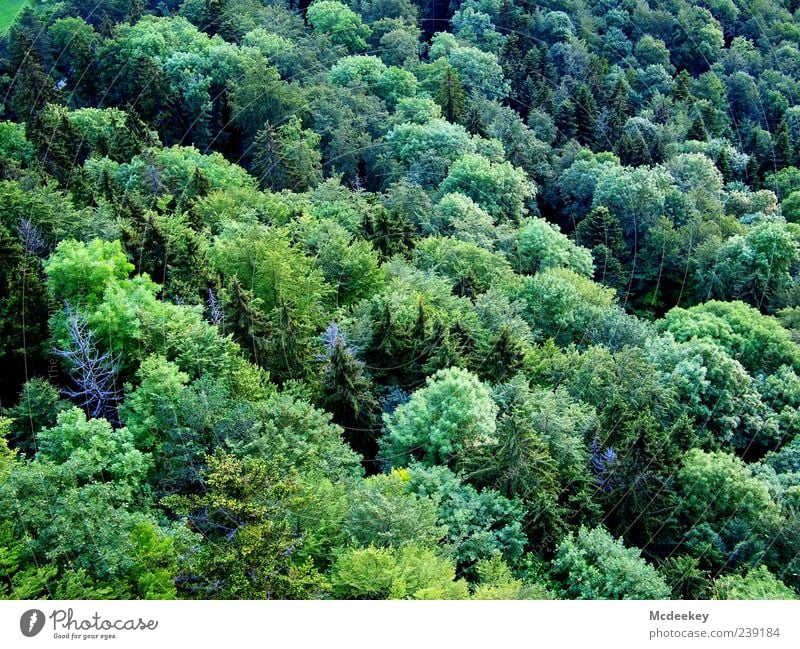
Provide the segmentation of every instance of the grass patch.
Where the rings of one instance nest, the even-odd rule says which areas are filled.
[[[12,24],[21,10],[27,5],[29,0],[0,0],[0,33],[4,33]]]

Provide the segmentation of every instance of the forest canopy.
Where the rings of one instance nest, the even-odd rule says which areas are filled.
[[[493,0],[30,0],[0,14],[0,599],[797,599],[800,589],[800,6],[796,0],[594,0],[590,2]]]

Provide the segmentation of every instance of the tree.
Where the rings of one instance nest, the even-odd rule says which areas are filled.
[[[309,253],[313,255],[315,264],[321,271],[325,279],[335,290],[335,305],[340,306],[354,305],[363,299],[369,298],[381,289],[385,280],[385,270],[381,267],[378,253],[371,243],[355,236],[344,227],[331,219],[324,219],[310,224],[306,232],[305,240]]]
[[[74,312],[68,303],[66,310],[66,329],[70,344],[68,348],[55,351],[63,359],[77,387],[64,390],[65,395],[73,399],[93,417],[104,417],[116,421],[115,407],[120,398],[119,390],[116,384],[117,376],[120,366],[120,358],[107,351],[101,352],[95,343],[94,336],[85,319],[80,313]]]
[[[444,119],[452,123],[463,123],[465,115],[465,94],[458,74],[452,66],[447,65],[442,72],[439,83],[439,87],[436,97],[437,103],[441,106]]]
[[[587,469],[588,459],[583,438],[595,422],[590,409],[575,402],[562,391],[532,390],[520,374],[510,381],[495,388],[495,397],[500,404],[495,440],[491,443],[468,449],[459,464],[472,483],[487,486],[510,498],[519,498],[526,506],[526,526],[529,538],[541,540],[556,537],[566,530],[568,518],[579,508],[590,517],[594,506],[591,500],[592,479]]]
[[[575,113],[577,120],[575,134],[579,142],[586,145],[590,144],[595,140],[597,113],[598,111],[596,102],[588,86],[584,83],[579,85],[575,93],[574,103],[575,107]]]
[[[668,599],[670,590],[659,573],[641,558],[639,550],[625,547],[621,540],[614,539],[604,528],[590,529],[582,526],[576,535],[571,535],[559,544],[552,566],[554,575],[560,582],[560,587],[566,597],[579,599]]]
[[[665,215],[669,205],[668,200],[674,196],[672,186],[674,181],[664,168],[656,167],[652,168],[644,167],[631,168],[612,165],[604,165],[596,181],[591,208],[606,207],[618,220],[628,240],[641,240],[644,234],[652,228],[661,216]]]
[[[190,377],[173,363],[159,356],[150,356],[142,361],[137,372],[138,386],[134,389],[128,385],[126,390],[127,394],[124,403],[119,407],[120,418],[133,436],[137,448],[149,451],[159,448],[162,442],[162,435],[172,428],[178,427],[179,402]],[[162,454],[157,452],[156,458]]]
[[[266,363],[276,378],[288,378],[302,375],[310,369],[313,354],[312,347],[317,328],[323,326],[330,289],[324,281],[319,270],[314,268],[312,260],[292,246],[285,230],[256,224],[230,223],[214,241],[211,256],[216,268],[228,278],[236,277],[241,285],[261,301],[257,307],[264,317],[268,328],[263,332],[266,346],[264,350],[256,349],[254,358]]]
[[[610,312],[615,300],[615,292],[594,282],[570,269],[564,268],[548,268],[531,277],[525,277],[519,290],[517,296],[525,300],[527,305],[524,314],[525,318],[536,330],[542,338],[552,338],[561,343],[577,342],[585,340],[589,327],[605,313]]]
[[[253,144],[253,169],[263,187],[277,191],[288,189],[301,192],[317,185],[322,179],[321,153],[317,150],[321,137],[312,131],[302,128],[299,118],[292,116],[288,121],[276,128],[268,124],[256,134]]]
[[[622,164],[631,166],[654,165],[662,161],[665,155],[664,146],[664,137],[658,127],[648,120],[640,117],[634,117],[627,120],[622,130],[621,136],[614,149]]]
[[[612,216],[607,208],[602,206],[592,210],[578,225],[575,231],[576,240],[579,245],[591,251],[591,255],[594,262],[594,280],[618,289],[628,285],[629,274],[626,270],[628,254],[623,232],[618,220]]]
[[[171,496],[164,501],[168,507],[189,518],[192,527],[201,532],[210,542],[199,544],[185,559],[182,568],[189,578],[184,582],[183,588],[187,596],[262,599],[311,598],[324,592],[325,582],[310,561],[296,562],[293,557],[298,543],[292,532],[289,515],[291,500],[299,490],[292,476],[279,475],[277,466],[257,458],[240,459],[222,452],[209,457],[206,478],[207,489],[205,493],[187,497]]]
[[[773,575],[766,566],[762,565],[755,569],[749,569],[745,575],[736,574],[723,576],[715,580],[713,587],[713,600],[791,600],[798,599],[798,594]]]
[[[401,547],[409,545],[434,548],[444,535],[447,528],[438,525],[436,504],[429,497],[409,491],[406,484],[408,477],[404,472],[395,470],[391,473],[369,477],[352,495],[344,526],[345,532],[358,547]]]
[[[72,470],[76,480],[91,481],[101,481],[104,477],[110,480],[120,492],[119,496],[133,497],[144,478],[150,458],[135,448],[131,433],[125,429],[113,430],[108,421],[101,419],[89,419],[76,407],[59,413],[56,426],[40,431],[38,442],[37,459],[47,460]]]
[[[412,457],[418,457],[427,464],[446,463],[453,460],[469,448],[489,443],[494,438],[496,427],[496,407],[491,399],[489,389],[470,372],[456,367],[438,371],[428,379],[425,386],[414,393],[408,403],[399,406],[393,413],[384,416],[385,434],[383,442],[383,455],[396,466],[402,466]]]
[[[527,541],[523,524],[524,510],[519,500],[506,498],[494,490],[486,488],[480,491],[444,466],[425,467],[415,464],[406,469],[397,471],[405,480],[406,487],[411,493],[430,498],[436,506],[437,518],[446,534],[443,542],[452,547],[459,566],[464,574],[473,575],[476,562],[480,573],[480,562],[495,557],[501,557],[511,565],[516,565],[522,558]]]
[[[148,504],[143,484],[150,458],[133,447],[131,434],[124,428],[114,430],[104,419],[87,419],[79,409],[73,408],[59,414],[56,425],[39,433],[39,449],[33,461],[19,464],[0,484],[0,503],[5,511],[15,512],[9,524],[0,526],[1,555],[10,547],[13,566],[9,580],[12,597],[44,597],[48,592],[79,597],[132,598],[172,598],[176,596],[174,581],[177,575],[177,557],[189,535],[177,527],[160,527],[147,510]]]
[[[346,549],[337,557],[331,577],[333,592],[337,597],[345,599],[465,599],[469,596],[466,581],[455,579],[455,566],[451,560],[441,557],[432,549],[410,545],[397,549],[372,547],[360,549]]]
[[[250,142],[265,124],[281,124],[288,116],[296,114],[301,104],[301,99],[295,88],[283,81],[275,68],[269,67],[262,54],[248,54],[242,61],[243,72],[240,76],[229,81],[229,90],[232,119]]]
[[[792,340],[788,331],[773,317],[760,314],[757,310],[741,302],[724,302],[713,300],[687,309],[675,308],[668,312],[660,326],[669,331],[679,340],[688,340],[694,338],[707,338],[713,340],[741,362],[751,372],[770,372],[785,364],[797,365],[800,350]]]
[[[417,245],[414,251],[414,263],[419,268],[434,272],[450,279],[453,284],[453,292],[458,295],[469,297],[485,292],[493,285],[501,283],[511,275],[511,267],[502,255],[484,249],[473,243],[450,238],[428,237]]]
[[[344,442],[342,427],[332,422],[331,414],[288,392],[275,392],[252,402],[237,400],[233,409],[225,393],[215,398],[216,386],[212,384],[198,386],[181,410],[183,427],[190,429],[204,428],[208,438],[212,442],[218,434],[232,454],[244,459],[259,458],[285,472],[297,471],[306,476],[320,476],[334,482],[349,483],[361,474],[360,457]]]
[[[66,240],[59,243],[55,251],[48,260],[44,268],[48,278],[48,287],[55,300],[70,303],[76,307],[93,306],[100,300],[107,286],[115,280],[126,279],[134,267],[128,261],[119,241],[109,242],[94,240],[88,244],[72,240]]]
[[[492,217],[482,209],[469,197],[459,193],[450,193],[444,195],[434,207],[430,225],[431,233],[454,237],[460,240],[471,242],[490,250],[494,248],[494,242],[497,234]]]
[[[374,394],[374,388],[365,368],[364,362],[357,358],[355,349],[347,344],[345,336],[334,322],[329,325],[323,337],[325,348],[322,358],[324,363],[323,374],[323,386],[325,394],[325,405],[333,413],[335,422],[343,426],[350,443],[357,452],[369,457],[374,456],[377,449],[375,439],[379,423],[380,406]]]
[[[507,96],[510,90],[510,86],[503,76],[503,70],[495,54],[483,51],[474,46],[466,45],[456,40],[452,35],[445,32],[440,32],[433,37],[431,42],[430,59],[435,63],[437,59],[444,58],[457,72],[460,80],[468,92],[490,99],[499,99]]]
[[[524,221],[518,235],[518,254],[516,266],[521,273],[533,274],[547,268],[568,268],[580,274],[588,276],[592,275],[594,270],[592,258],[589,251],[576,245],[573,241],[544,220],[540,218],[534,218]]]
[[[483,156],[477,154],[463,155],[453,163],[439,189],[442,194],[453,193],[461,193],[473,199],[478,206],[485,210],[497,220],[518,220],[526,211],[526,201],[533,198],[536,193],[535,188],[524,172],[507,163],[494,163]]]
[[[675,37],[670,49],[673,54],[672,58],[676,65],[684,67],[695,74],[705,71],[716,61],[720,54],[724,45],[723,31],[721,25],[708,9],[698,6],[693,6],[680,9],[677,14],[676,21],[679,27],[674,33]]]
[[[308,8],[306,15],[308,21],[316,30],[329,36],[332,42],[346,46],[351,51],[366,49],[367,44],[365,39],[370,35],[371,31],[369,27],[362,24],[361,17],[344,4],[331,0],[316,0]]]
[[[8,438],[16,451],[30,456],[35,453],[37,445],[36,435],[43,429],[55,425],[57,416],[61,411],[71,406],[68,402],[59,398],[59,392],[57,388],[42,378],[34,378],[24,383],[16,406],[4,410],[11,421],[8,434]]]
[[[753,475],[749,467],[736,457],[724,452],[707,453],[697,449],[691,449],[686,454],[682,465],[677,474],[677,512],[685,532],[680,540],[689,552],[701,559],[706,566],[718,571],[725,565],[746,564],[762,556],[781,522],[780,507],[773,499],[766,484]],[[713,522],[724,521],[721,526]]]

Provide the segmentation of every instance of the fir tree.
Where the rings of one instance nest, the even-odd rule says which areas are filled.
[[[692,76],[685,70],[681,70],[675,77],[675,84],[672,93],[673,98],[677,101],[686,101],[690,96]]]
[[[607,102],[608,108],[606,120],[608,135],[614,143],[621,134],[622,130],[630,115],[631,110],[630,106],[629,91],[628,86],[622,77],[617,79]]]
[[[356,357],[357,349],[348,345],[344,334],[335,323],[330,323],[323,336],[324,352],[320,358],[324,362],[323,375],[323,384],[326,408],[333,414],[334,421],[344,427],[349,444],[359,453],[368,458],[373,458],[377,453],[376,433],[380,430],[379,423],[380,406],[374,394],[372,383],[366,373],[365,364]]]
[[[695,116],[687,132],[686,137],[687,140],[704,141],[708,140],[708,134],[701,114],[697,113]]]
[[[575,93],[575,134],[579,142],[585,145],[589,145],[593,140],[596,128],[597,114],[597,105],[586,83],[579,85]]]
[[[781,120],[775,131],[772,135],[774,162],[775,169],[781,169],[790,165],[793,158],[793,153],[789,133],[789,129],[786,120]]]
[[[442,108],[442,112],[445,119],[453,123],[462,123],[465,116],[465,108],[466,96],[461,81],[457,72],[452,66],[447,65],[442,73],[439,84],[436,100]]]

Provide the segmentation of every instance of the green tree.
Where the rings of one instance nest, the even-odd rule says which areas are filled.
[[[307,20],[316,30],[329,36],[332,42],[346,46],[351,51],[355,51],[365,49],[367,44],[365,39],[370,35],[371,31],[369,27],[362,24],[361,17],[350,9],[347,5],[331,0],[317,0],[308,7],[307,14]]]
[[[592,257],[588,250],[578,246],[570,239],[544,220],[540,218],[534,218],[524,221],[518,235],[518,264],[514,264],[521,273],[533,274],[547,268],[569,268],[577,273],[588,276],[592,275],[594,271]]]
[[[494,163],[483,156],[476,154],[463,156],[454,162],[439,189],[442,194],[453,193],[461,193],[473,199],[477,205],[499,220],[518,220],[526,211],[525,203],[536,195],[535,187],[522,170],[517,169],[507,162]]]
[[[463,123],[465,115],[465,103],[466,97],[458,74],[452,66],[447,65],[442,72],[440,78],[438,91],[436,95],[436,102],[441,106],[444,119],[452,123]]]
[[[337,558],[331,576],[333,592],[337,597],[344,599],[468,599],[468,588],[465,581],[456,579],[455,565],[450,559],[440,557],[433,549],[409,545],[398,549],[374,547],[344,550]]]
[[[405,473],[396,470],[391,473],[367,478],[357,490],[352,493],[349,509],[345,519],[344,529],[352,542],[361,547],[400,547],[411,545],[435,548],[447,529],[437,524],[437,509],[433,500],[426,496],[409,491],[406,484],[408,478]]]
[[[670,591],[660,574],[642,559],[638,549],[625,547],[621,540],[614,539],[604,528],[589,529],[582,526],[576,535],[569,536],[559,545],[552,563],[553,574],[560,582],[560,587],[567,597],[580,599],[667,599]]]
[[[256,224],[229,223],[214,241],[211,254],[215,267],[227,278],[234,278],[259,301],[258,307],[251,302],[251,307],[258,309],[265,318],[266,328],[264,335],[265,349],[254,349],[254,359],[265,364],[276,378],[300,377],[311,368],[313,338],[325,320],[330,290],[310,258],[292,246],[285,230]]]
[[[268,124],[257,133],[253,143],[253,169],[263,187],[277,191],[288,189],[301,192],[317,185],[322,179],[321,155],[318,150],[320,136],[312,131],[302,128],[299,118],[293,116],[276,128]]]
[[[337,423],[343,426],[351,446],[358,452],[366,456],[374,456],[377,449],[375,443],[376,433],[379,428],[380,415],[380,407],[374,393],[374,387],[366,371],[364,362],[356,357],[356,350],[347,344],[345,336],[335,323],[330,323],[323,337],[325,348],[323,359],[325,364],[323,370],[323,387],[325,394],[325,404]]]
[[[757,568],[748,570],[746,574],[742,575],[735,574],[722,576],[715,581],[713,587],[713,599],[720,600],[791,600],[798,599],[797,593],[785,585],[768,570],[766,566],[762,565]]]
[[[708,338],[714,341],[752,372],[764,371],[770,372],[785,364],[796,365],[800,351],[789,334],[774,317],[760,314],[756,309],[741,302],[723,302],[714,300],[687,309],[675,308],[668,312],[660,326],[671,333],[679,340],[689,340],[693,338]]]
[[[425,386],[414,393],[408,403],[398,406],[394,412],[383,417],[386,431],[383,443],[383,455],[397,466],[402,466],[412,457],[418,457],[428,464],[447,463],[469,448],[489,443],[493,440],[496,428],[496,407],[491,399],[489,389],[471,373],[460,368],[450,368],[439,371],[429,378]]]
[[[292,532],[289,513],[292,500],[298,490],[296,480],[290,476],[280,474],[276,465],[257,458],[240,459],[220,452],[208,458],[208,468],[205,478],[207,489],[204,494],[186,497],[173,496],[165,499],[165,504],[176,512],[187,517],[192,527],[202,533],[205,541],[197,545],[184,559],[182,569],[189,577],[184,586],[186,596],[203,598],[216,597],[244,599],[285,599],[312,598],[324,592],[325,580],[309,560],[295,562],[293,558],[298,544]]]

